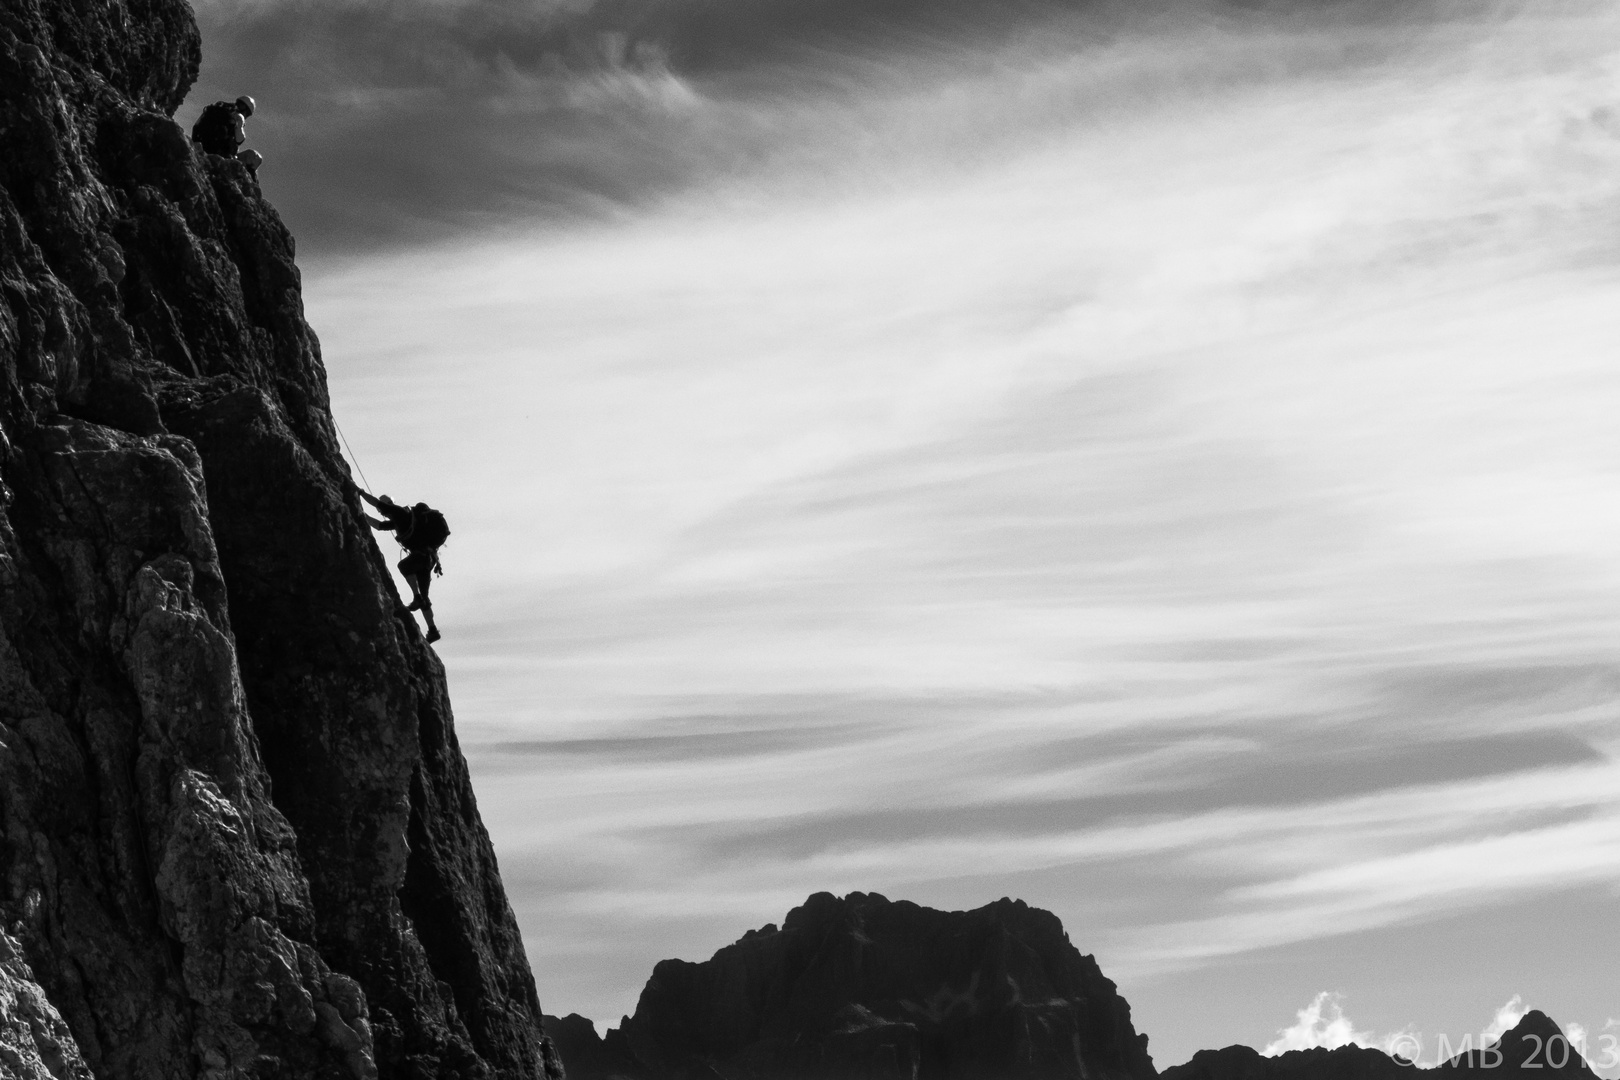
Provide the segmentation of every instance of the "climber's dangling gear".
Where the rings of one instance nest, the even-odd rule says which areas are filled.
[[[413,600],[406,610],[421,610],[428,628],[427,641],[431,644],[441,636],[434,622],[431,602],[428,595],[432,574],[443,575],[437,551],[448,538],[450,531],[443,514],[424,503],[407,506],[396,505],[387,495],[375,497],[362,490],[358,493],[367,502],[381,511],[384,516],[381,520],[364,515],[374,528],[391,530],[407,555],[396,565],[412,591]]]
[[[241,95],[233,102],[218,101],[206,107],[192,128],[192,140],[208,153],[226,157],[237,157],[251,172],[255,172],[264,159],[255,151],[239,149],[245,140],[244,120],[255,112],[255,102],[249,95]]]

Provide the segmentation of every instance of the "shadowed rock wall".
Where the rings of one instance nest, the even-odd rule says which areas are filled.
[[[0,841],[0,997],[65,1024],[50,1074],[111,1077],[558,1077],[527,964],[455,738],[443,672],[396,595],[336,446],[319,347],[304,320],[291,238],[243,165],[195,151],[172,115],[196,75],[200,40],[184,0],[4,0],[0,5]],[[0,1055],[11,1068],[10,1029],[0,1015]]]

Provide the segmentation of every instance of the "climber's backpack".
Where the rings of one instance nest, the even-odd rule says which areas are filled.
[[[220,101],[207,106],[192,129],[192,139],[203,147],[206,152],[228,156],[235,154],[237,143],[235,136],[236,126],[239,121],[237,111],[232,103]]]
[[[412,525],[410,531],[400,539],[404,546],[411,551],[434,551],[445,543],[451,532],[443,513],[419,502],[412,509]]]

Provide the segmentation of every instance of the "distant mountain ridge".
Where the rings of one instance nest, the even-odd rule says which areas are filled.
[[[669,959],[658,963],[633,1015],[600,1040],[588,1021],[576,1016],[546,1021],[572,1080],[772,1077],[837,1080],[916,1080],[932,1076],[963,1080],[1151,1080],[1156,1076],[1145,1038],[1132,1027],[1128,1005],[1090,957],[1077,951],[1053,914],[1007,898],[968,912],[945,912],[857,891],[843,898],[820,892],[789,913],[782,924],[755,929],[702,964]]]
[[[1250,1046],[1234,1045],[1217,1050],[1201,1050],[1187,1063],[1164,1070],[1162,1080],[1395,1080],[1414,1076],[1414,1064],[1376,1049],[1352,1045],[1330,1050],[1318,1047],[1266,1057]],[[1522,1072],[1547,1080],[1595,1080],[1595,1074],[1569,1043],[1561,1028],[1543,1012],[1531,1010],[1496,1042],[1483,1050],[1472,1047],[1431,1069],[1450,1080],[1456,1075],[1471,1080],[1498,1080]],[[1568,1050],[1567,1055],[1558,1048],[1559,1039]]]
[[[1411,1080],[1416,1064],[1376,1049],[1354,1045],[1293,1051],[1270,1057],[1245,1044],[1200,1051],[1186,1063],[1158,1072],[1147,1050],[1149,1036],[1135,1032],[1128,1003],[1091,957],[1076,950],[1055,915],[1010,898],[967,912],[946,912],[856,891],[843,898],[819,892],[788,914],[780,929],[773,924],[751,931],[701,964],[667,959],[657,964],[632,1014],[600,1038],[591,1021],[576,1014],[544,1018],[571,1080],[1269,1080]],[[1472,1045],[1437,1068],[1443,1076],[1469,1080],[1529,1080],[1598,1080],[1578,1052],[1561,1053],[1562,1028],[1534,1009],[1484,1051]]]

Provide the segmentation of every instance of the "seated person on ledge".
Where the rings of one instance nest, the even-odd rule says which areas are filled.
[[[250,96],[242,95],[233,102],[215,102],[204,109],[192,130],[192,140],[208,153],[238,159],[251,171],[255,172],[264,159],[256,151],[239,149],[245,140],[245,119],[255,112],[255,103]]]

